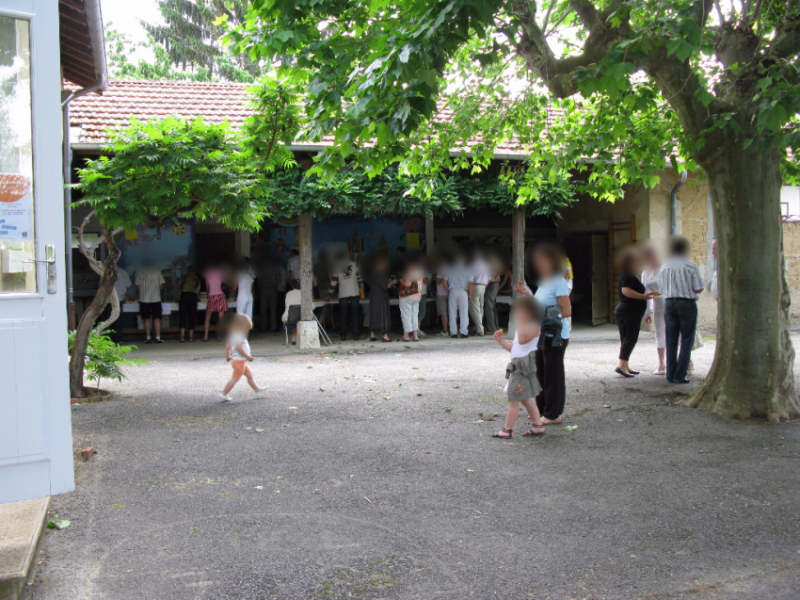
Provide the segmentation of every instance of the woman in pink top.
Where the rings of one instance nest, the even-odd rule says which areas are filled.
[[[216,331],[217,341],[221,341],[221,327],[224,316],[228,309],[226,297],[222,290],[222,285],[224,277],[224,273],[216,264],[205,271],[204,276],[208,293],[208,298],[205,317],[204,337],[203,341],[207,343],[211,317],[213,312],[218,312],[218,321]]]

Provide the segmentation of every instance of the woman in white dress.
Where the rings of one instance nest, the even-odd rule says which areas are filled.
[[[645,287],[646,293],[654,293],[658,295],[650,299],[646,319],[647,323],[653,323],[655,329],[656,345],[659,362],[655,375],[661,375],[665,374],[666,330],[664,311],[664,298],[660,295],[659,274],[661,263],[655,248],[648,246],[643,250],[643,257],[645,265],[645,269],[642,274],[641,280]]]

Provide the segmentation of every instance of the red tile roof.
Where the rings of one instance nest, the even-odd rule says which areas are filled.
[[[85,144],[101,144],[107,142],[106,129],[127,125],[130,116],[134,116],[142,121],[170,116],[182,118],[191,118],[202,115],[209,122],[220,123],[226,120],[235,128],[241,127],[245,118],[252,113],[246,104],[246,84],[223,82],[199,82],[132,80],[111,81],[103,96],[92,94],[74,100],[70,106],[71,141]],[[524,149],[518,144],[508,143],[495,149],[495,155],[507,155],[524,156]],[[322,142],[311,143],[297,142],[294,146],[314,148],[333,145],[333,137],[326,136]],[[434,118],[440,121],[450,119],[451,112],[447,108]],[[556,117],[555,111],[550,120]]]

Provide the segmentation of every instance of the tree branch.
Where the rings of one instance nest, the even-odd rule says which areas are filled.
[[[577,85],[572,79],[572,74],[578,69],[598,62],[605,57],[613,44],[628,33],[629,27],[627,19],[617,28],[610,27],[591,3],[585,0],[571,0],[570,4],[584,23],[594,23],[593,29],[586,25],[590,31],[580,55],[557,59],[553,53],[542,30],[536,22],[534,11],[526,0],[514,0],[512,10],[522,27],[522,34],[516,49],[530,70],[538,75],[551,92],[558,97],[569,97],[578,91]]]
[[[791,58],[800,52],[800,17],[796,16],[784,19],[777,31],[775,36],[766,53],[764,58],[775,60]]]

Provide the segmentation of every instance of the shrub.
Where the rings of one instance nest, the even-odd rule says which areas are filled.
[[[86,356],[85,369],[87,379],[91,381],[97,381],[97,389],[99,389],[101,378],[114,379],[121,381],[127,377],[122,367],[133,366],[140,366],[144,364],[148,364],[146,360],[126,358],[127,356],[136,346],[118,344],[104,334],[98,334],[94,328],[90,335]],[[70,354],[72,351],[76,332],[70,332],[68,340]]]

